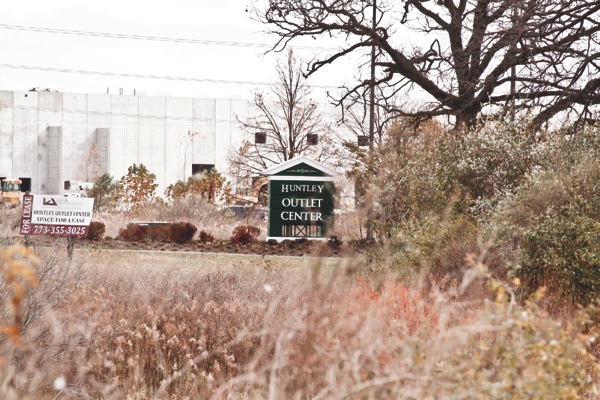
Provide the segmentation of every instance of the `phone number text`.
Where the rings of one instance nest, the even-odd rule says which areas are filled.
[[[65,236],[83,236],[87,234],[88,226],[72,226],[50,225],[32,225],[32,234],[35,235]]]

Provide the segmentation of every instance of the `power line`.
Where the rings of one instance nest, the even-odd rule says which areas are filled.
[[[58,68],[21,65],[5,64],[0,64],[0,68],[4,68],[52,72],[79,74],[90,75],[97,75],[132,78],[148,79],[161,80],[180,81],[204,83],[233,84],[246,85],[252,85],[267,86],[273,84],[269,82],[247,81],[219,79],[202,78],[184,77],[170,76],[150,75],[127,73],[108,72]],[[337,89],[337,86],[317,85],[309,85],[313,88],[328,89]]]
[[[149,36],[104,32],[82,31],[40,27],[0,24],[0,29],[18,30],[35,32],[84,36],[136,40],[167,42],[193,44],[223,46],[262,48],[270,49],[274,46],[264,43],[255,43],[247,42],[227,41],[205,40],[196,39],[165,37]],[[297,49],[324,50],[339,50],[331,47],[303,46],[292,46]]]

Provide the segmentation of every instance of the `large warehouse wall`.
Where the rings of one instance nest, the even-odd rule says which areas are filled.
[[[43,194],[61,193],[65,180],[87,180],[99,173],[108,172],[116,178],[125,175],[128,167],[134,163],[144,163],[157,177],[160,195],[168,185],[180,179],[185,179],[192,174],[192,164],[213,164],[221,173],[226,171],[227,155],[232,145],[238,142],[242,135],[236,117],[246,118],[250,108],[249,102],[245,100],[187,98],[41,92],[0,91],[0,177],[31,178],[31,192]],[[98,150],[98,166],[90,165],[88,157],[93,146]]]

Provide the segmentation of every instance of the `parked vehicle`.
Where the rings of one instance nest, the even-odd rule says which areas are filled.
[[[75,180],[66,180],[61,194],[66,197],[85,197],[86,191],[92,189],[94,184],[91,182],[86,182]]]
[[[19,179],[3,179],[2,182],[0,198],[0,202],[9,207],[17,207],[21,205],[23,192],[22,194],[21,187],[22,181]]]

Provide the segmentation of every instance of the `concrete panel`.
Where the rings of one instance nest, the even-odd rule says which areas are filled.
[[[112,175],[119,178],[125,175],[128,167],[135,163],[139,163],[139,146],[139,113],[138,97],[132,96],[111,95],[111,123],[110,127],[111,131],[111,162],[114,162]]]
[[[168,119],[173,120],[181,120],[191,122],[193,115],[193,98],[174,97],[172,98],[166,98],[166,115]]]
[[[236,147],[236,148],[240,146],[244,138],[248,138],[248,134],[244,133],[241,128],[241,125],[239,121],[246,121],[250,115],[257,115],[259,109],[251,103],[247,101],[243,100],[232,100],[232,114],[233,122],[231,128],[231,146]],[[253,136],[250,137],[253,139]]]
[[[194,132],[198,132],[197,139],[194,143],[193,156],[193,163],[215,164],[215,150],[214,145],[217,126],[217,101],[214,99],[194,99]]]
[[[202,123],[198,125],[195,122],[193,129],[197,134],[194,139],[193,146],[193,154],[192,161],[190,164],[189,173],[191,173],[191,164],[192,162],[198,164],[216,164],[216,141],[215,139],[217,130],[216,126],[206,126]],[[219,169],[220,173],[224,170]]]
[[[38,135],[39,131],[38,122],[38,92],[21,92],[15,91],[14,96],[13,145],[13,174],[18,175],[18,177],[31,178],[31,189],[33,193],[39,191],[37,174],[38,168]]]
[[[137,117],[139,109],[139,101],[140,97],[134,96],[110,95],[111,107],[111,113],[114,117],[118,117],[127,116]]]
[[[63,180],[70,180],[93,181],[98,173],[98,164],[96,158],[95,140],[96,140],[95,130],[88,129],[88,121],[87,96],[82,94],[65,94],[63,97],[64,109],[64,115],[62,128],[63,144],[63,169],[64,173]]]
[[[110,96],[101,94],[86,94],[87,123],[86,131],[91,142],[97,143],[99,172],[101,174],[111,171],[111,151],[110,134],[111,116],[110,111],[111,107]]]
[[[195,124],[207,126],[214,126],[216,122],[216,99],[193,99],[193,120]]]
[[[87,161],[87,155],[92,147],[87,145],[87,134],[85,125],[80,124],[71,123],[62,127],[62,135],[63,141],[62,146],[63,180],[86,180],[88,174]]]
[[[109,153],[111,154],[109,172],[115,179],[119,179],[126,174],[127,168],[132,164],[131,159],[132,158],[131,153],[134,153],[137,160],[137,151],[133,151],[133,152],[126,148],[125,136],[124,128],[121,126],[111,126],[110,131]]]
[[[214,150],[215,156],[215,168],[221,172],[225,172],[228,166],[227,161],[228,155],[231,150],[231,133],[233,126],[238,124],[232,112],[232,100],[222,99],[218,99],[216,102],[216,126]]]
[[[58,92],[45,92],[41,91],[43,92],[38,92],[38,105],[40,113],[44,111],[59,113],[63,111],[63,94]]]
[[[61,193],[62,183],[62,127],[58,126],[50,126],[47,128],[48,144],[47,173],[47,185],[46,190],[39,193],[46,194],[56,194]]]
[[[101,174],[109,171],[110,161],[110,128],[96,128],[96,143],[98,154],[98,161]]]
[[[13,98],[14,92],[10,91],[0,91],[0,176],[10,177],[14,177],[13,168],[13,115],[14,111],[13,102]]]
[[[63,93],[63,108],[65,112],[72,112],[87,113],[88,109],[87,99],[88,95],[84,94],[74,93]]]
[[[63,123],[63,94],[56,92],[38,92],[38,144],[37,148],[38,154],[37,159],[38,163],[37,178],[32,182],[32,186],[37,188],[36,193],[51,193],[56,194],[60,192],[52,191],[49,180],[49,173],[48,169],[49,161],[49,131],[48,127],[53,126],[61,126]]]
[[[167,120],[167,124],[165,130],[165,180],[167,186],[179,180],[184,180],[191,175],[191,165],[192,139],[187,134],[188,132],[193,133],[191,124],[177,120]],[[185,164],[189,164],[189,170],[185,169]]]
[[[158,194],[164,192],[165,182],[165,175],[164,166],[165,158],[164,154],[165,144],[165,127],[166,99],[163,97],[140,97],[139,100],[139,156],[139,163],[143,163],[147,167],[149,171],[155,174],[157,178],[156,182],[159,186],[157,189]]]
[[[152,173],[156,175],[156,183],[158,183],[157,194],[163,194],[165,186],[165,149],[166,119],[165,115],[166,109],[166,101],[164,97],[139,97],[140,114],[139,121],[139,156],[138,163],[143,163],[148,169]]]
[[[12,108],[13,107],[14,97],[14,92],[12,91],[8,91],[0,90],[0,110],[6,107],[8,107]]]
[[[86,97],[87,117],[88,131],[90,130],[94,131],[98,127],[106,128],[110,126],[111,120],[111,95],[93,94],[88,94]]]
[[[63,111],[64,125],[73,126],[77,125],[78,128],[86,125],[88,116],[86,96],[81,94],[67,94],[66,92],[63,96],[63,103],[64,107]]]
[[[193,150],[190,162],[186,166],[186,172],[191,175],[191,163],[202,164],[216,164],[215,142],[215,138],[217,122],[216,120],[218,100],[212,99],[194,99],[194,111],[193,130],[196,134],[193,143]]]
[[[149,117],[165,117],[166,109],[166,102],[165,97],[151,97],[144,96],[138,97],[139,111],[139,115]]]
[[[193,149],[193,142],[196,136],[192,121],[193,117],[194,100],[191,98],[185,98],[177,97],[175,98],[166,98],[166,115],[165,138],[165,185],[167,186],[174,183],[179,180],[186,180],[191,174],[191,156]]]

